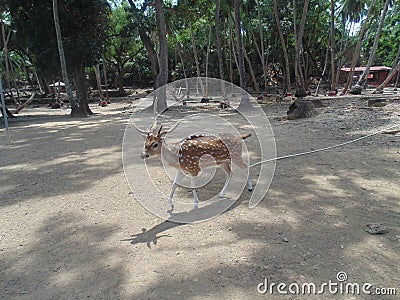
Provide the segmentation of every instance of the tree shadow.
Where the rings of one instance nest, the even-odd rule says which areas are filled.
[[[116,232],[118,228],[106,225],[90,225],[82,216],[69,214],[61,214],[47,219],[34,234],[34,238],[29,240],[34,242],[22,244],[14,249],[2,253],[1,268],[0,294],[3,299],[8,299],[26,297],[30,299],[68,299],[92,297],[99,299],[121,297],[118,286],[122,284],[124,276],[121,250],[116,249],[110,245],[110,239]],[[2,242],[7,242],[7,235]],[[120,257],[114,260],[113,257]]]

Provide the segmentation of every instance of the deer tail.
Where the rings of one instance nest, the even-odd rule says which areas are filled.
[[[243,140],[251,136],[251,134],[249,133],[245,134],[242,134],[241,137]]]

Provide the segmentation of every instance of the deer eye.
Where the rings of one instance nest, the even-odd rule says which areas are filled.
[[[154,142],[152,145],[153,150],[154,149],[157,148],[159,144],[157,143],[159,142]]]

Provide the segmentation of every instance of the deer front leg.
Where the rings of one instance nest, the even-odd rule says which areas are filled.
[[[173,202],[173,196],[177,186],[178,186],[179,182],[183,179],[184,175],[181,171],[178,171],[172,185],[170,194],[169,198],[169,202],[171,210],[172,211],[174,207]]]

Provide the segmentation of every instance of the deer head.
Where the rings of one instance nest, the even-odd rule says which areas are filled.
[[[149,131],[145,131],[137,128],[137,130],[144,134],[145,134],[145,147],[144,151],[141,155],[142,160],[143,159],[156,155],[161,155],[161,151],[164,140],[163,136],[172,131],[178,126],[179,122],[178,122],[169,130],[162,130],[163,126],[161,125],[157,133],[156,132],[156,122],[154,122]]]
[[[145,159],[151,156],[157,155],[161,155],[161,151],[163,142],[164,142],[162,136],[169,132],[167,131],[160,131],[162,130],[162,126],[161,126],[156,135],[155,131],[151,132],[148,132],[145,138],[145,147],[144,151],[141,155],[141,158]]]

